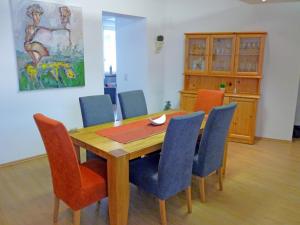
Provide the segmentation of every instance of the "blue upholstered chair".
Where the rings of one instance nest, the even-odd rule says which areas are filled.
[[[223,106],[213,108],[208,117],[206,124],[200,143],[198,153],[194,157],[193,171],[193,175],[200,177],[200,200],[205,203],[205,177],[212,173],[212,172],[217,171],[219,176],[219,187],[221,191],[223,187],[222,184],[222,172],[224,149],[226,140],[233,115],[236,107],[236,103],[231,103],[231,104]]]
[[[120,104],[123,119],[126,119],[134,117],[148,114],[146,102],[144,94],[142,90],[133,90],[135,91],[130,91],[118,93],[118,96]]]
[[[92,96],[80,97],[79,100],[81,111],[82,118],[84,127],[87,127],[114,121],[114,117],[113,106],[109,95],[96,95]],[[87,151],[87,159],[97,158],[101,158],[94,154],[89,151]]]
[[[195,147],[197,138],[199,133],[202,121],[204,117],[204,112],[197,112],[193,114],[172,118],[168,126],[162,148],[161,154],[155,154],[147,156],[143,158],[131,161],[130,166],[130,181],[141,189],[154,195],[159,199],[161,218],[162,224],[166,225],[166,217],[165,200],[181,191],[186,190],[188,203],[188,212],[191,213],[191,187],[192,167]]]

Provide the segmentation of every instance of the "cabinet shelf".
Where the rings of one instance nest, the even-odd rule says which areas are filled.
[[[259,54],[252,54],[248,53],[250,54],[243,54],[245,53],[241,54],[243,53],[239,54],[240,58],[242,55],[243,57],[246,56],[254,56],[259,57]]]
[[[189,55],[194,56],[198,56],[207,57],[208,55],[200,53],[189,53]]]
[[[236,94],[232,93],[226,93],[225,91],[224,96],[227,97],[241,97],[245,98],[260,99],[260,95],[247,94],[243,94],[237,93]],[[197,93],[197,90],[182,90],[178,92],[186,94],[195,95],[196,97]]]
[[[183,75],[186,76],[191,76],[208,77],[222,77],[220,78],[224,77],[239,78],[247,78],[258,79],[262,79],[262,76],[252,75],[242,75],[232,74],[228,75],[216,74],[197,74],[197,72],[193,73],[188,73]]]
[[[227,57],[232,57],[233,54],[214,54],[211,56],[216,57],[222,56]]]

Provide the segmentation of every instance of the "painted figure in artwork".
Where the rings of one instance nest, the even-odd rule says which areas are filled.
[[[67,25],[70,24],[70,19],[71,13],[70,9],[66,6],[61,6],[63,7],[59,7],[60,18],[62,26],[63,26],[63,30],[64,30],[68,31],[69,35],[69,43],[70,47],[72,45],[71,38],[71,30],[67,28]],[[56,29],[59,30],[61,29]]]
[[[70,24],[70,19],[71,13],[70,9],[66,6],[61,6],[63,7],[59,7],[59,8],[61,23],[63,26],[63,27],[67,29],[67,24]]]
[[[47,48],[41,43],[37,41],[34,41],[34,38],[39,30],[44,29],[50,31],[52,31],[48,28],[39,26],[40,20],[41,15],[44,13],[43,9],[37,4],[33,4],[27,7],[26,15],[32,19],[32,24],[28,24],[25,30],[25,37],[24,48],[31,58],[32,59],[32,63],[35,67],[36,66],[44,56],[49,56],[49,53]]]

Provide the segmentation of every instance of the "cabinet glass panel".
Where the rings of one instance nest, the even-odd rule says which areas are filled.
[[[240,38],[239,49],[239,58],[237,71],[240,72],[258,72],[259,59],[260,49],[260,38]]]
[[[206,68],[207,62],[207,39],[205,38],[198,38],[196,39],[190,39],[189,42],[189,48],[188,52],[189,56],[188,58],[189,60],[188,65],[188,69],[191,71],[205,71],[208,69]]]
[[[231,38],[214,38],[213,41],[213,50],[212,55],[213,53],[212,62],[212,71],[231,71],[232,60],[233,52],[233,39]]]

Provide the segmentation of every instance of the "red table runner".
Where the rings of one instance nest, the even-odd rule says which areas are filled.
[[[128,124],[119,126],[117,127],[113,127],[97,131],[96,132],[97,135],[106,137],[110,139],[124,144],[138,140],[143,139],[156,134],[166,131],[168,125],[171,118],[174,117],[187,114],[184,112],[175,112],[177,113],[166,114],[166,122],[162,125],[156,126],[151,124],[148,118],[140,121],[133,122]]]

